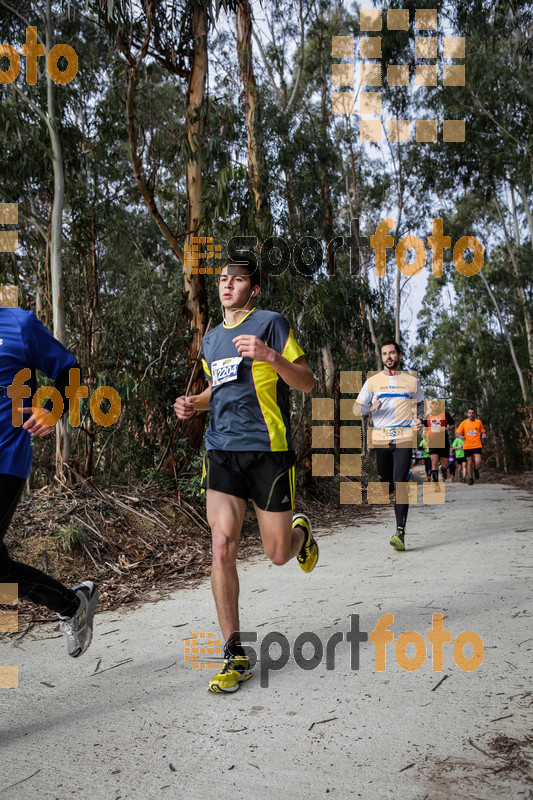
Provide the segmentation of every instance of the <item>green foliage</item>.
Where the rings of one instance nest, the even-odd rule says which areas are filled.
[[[437,8],[443,32],[467,36],[466,87],[394,90],[383,85],[386,113],[408,118],[466,119],[467,142],[422,146],[414,142],[380,151],[358,142],[358,116],[338,117],[331,110],[331,36],[360,34],[357,10],[346,3],[283,0],[264,6],[270,24],[254,26],[263,43],[264,61],[255,40],[253,50],[266,168],[260,182],[268,197],[274,234],[284,238],[292,250],[302,236],[314,236],[323,246],[323,267],[310,279],[299,274],[293,260],[282,276],[265,278],[258,304],[287,315],[318,379],[318,394],[324,390],[323,355],[329,347],[337,371],[376,368],[366,311],[369,307],[377,339],[394,335],[396,269],[392,258],[386,277],[378,280],[354,274],[348,247],[336,251],[334,275],[326,269],[326,240],[349,234],[351,217],[360,217],[362,235],[372,236],[380,219],[395,218],[394,239],[412,233],[427,241],[429,220],[439,215],[453,243],[468,233],[486,244],[485,275],[495,295],[531,396],[531,364],[523,299],[532,307],[530,212],[533,194],[533,102],[529,5],[508,0],[441,3],[395,0],[388,7],[419,8]],[[68,345],[76,354],[89,392],[101,385],[114,386],[122,400],[122,417],[112,430],[93,424],[85,401],[80,428],[72,431],[72,459],[79,472],[105,482],[143,481],[175,488],[175,477],[162,463],[170,448],[178,468],[177,484],[182,492],[198,492],[201,455],[184,444],[172,408],[175,397],[187,391],[191,365],[186,351],[190,336],[181,266],[146,208],[133,174],[125,113],[125,61],[116,51],[116,35],[131,37],[132,51],[137,53],[146,26],[145,4],[119,0],[53,2],[55,42],[75,42],[80,67],[75,81],[57,89],[54,121],[62,142],[66,186],[63,263]],[[234,3],[157,0],[153,5],[156,39],[138,75],[134,107],[142,170],[163,217],[181,244],[187,230],[185,170],[190,153],[185,130],[187,79],[191,53],[191,15],[194,7],[206,8],[211,19],[208,37],[209,69],[202,154],[202,232],[224,247],[233,235],[249,235],[258,228],[250,182],[245,107],[234,36]],[[430,277],[410,360],[428,392],[445,393],[457,418],[463,415],[465,402],[476,401],[492,438],[512,468],[530,464],[517,445],[524,432],[520,389],[508,342],[480,277],[466,278],[450,268],[451,250],[445,250],[446,270],[442,279]],[[20,285],[24,303],[52,328],[48,243],[54,186],[48,127],[41,114],[48,104],[42,63],[37,84],[0,85],[0,201],[19,203],[20,253],[1,257],[0,279]],[[382,70],[395,63],[413,63],[413,32],[390,32],[382,30]],[[24,42],[26,18],[35,19],[38,3],[20,0],[16,13],[0,16],[2,42]],[[36,483],[51,478],[54,462],[53,441],[36,442]],[[215,279],[205,276],[210,327],[222,321]],[[294,424],[305,416],[300,397],[294,392]]]
[[[54,535],[58,538],[61,546],[64,551],[73,551],[82,549],[83,545],[87,543],[89,536],[87,529],[82,526],[76,521],[72,521],[66,526],[57,530]]]

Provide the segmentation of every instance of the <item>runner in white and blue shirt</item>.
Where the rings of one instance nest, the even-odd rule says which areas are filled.
[[[354,414],[359,417],[371,414],[374,427],[369,430],[369,446],[374,448],[376,452],[377,468],[380,481],[388,483],[390,492],[395,491],[396,482],[407,482],[410,478],[410,468],[413,448],[417,447],[417,431],[422,428],[424,412],[424,396],[415,374],[401,369],[402,354],[399,346],[393,339],[382,343],[381,354],[384,365],[384,369],[368,378],[358,396],[354,405]],[[409,503],[394,502],[397,530],[389,542],[397,550],[405,550],[405,528],[409,507]]]

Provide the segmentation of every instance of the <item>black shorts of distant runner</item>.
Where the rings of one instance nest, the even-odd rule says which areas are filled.
[[[444,447],[445,448],[430,448],[429,451],[430,455],[435,454],[442,458],[448,458],[449,456],[449,446],[448,448]]]
[[[269,451],[231,451],[209,450],[204,460],[201,488],[217,491],[247,500],[252,499],[260,509],[275,512],[287,511],[294,508],[295,466],[296,457],[294,451],[273,452]]]
[[[460,457],[456,456],[456,463],[459,464],[466,462],[466,458],[464,457]]]

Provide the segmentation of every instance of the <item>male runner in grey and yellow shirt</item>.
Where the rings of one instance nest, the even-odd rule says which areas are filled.
[[[239,638],[238,579],[236,564],[238,544],[248,497],[253,501],[265,552],[274,564],[282,565],[295,556],[305,573],[313,570],[318,558],[318,549],[306,515],[294,515],[294,454],[291,443],[289,421],[289,387],[308,392],[313,388],[314,378],[285,318],[279,314],[252,308],[260,289],[258,269],[251,265],[228,262],[222,267],[219,284],[219,297],[224,310],[224,322],[205,335],[202,345],[203,364],[208,387],[202,394],[175,399],[174,408],[179,419],[187,419],[196,411],[210,410],[210,421],[205,440],[207,452],[202,485],[206,490],[206,512],[212,535],[212,565],[211,580],[220,626],[226,643],[223,669],[210,681],[209,690],[215,692],[235,692],[241,682],[251,677],[248,660]]]
[[[416,447],[417,439],[416,431],[422,429],[424,410],[424,396],[414,373],[403,371],[401,365],[403,356],[399,346],[393,339],[382,343],[381,352],[384,368],[381,372],[373,374],[365,383],[354,404],[354,414],[359,417],[371,414],[374,427],[370,429],[369,445],[376,450],[377,469],[380,481],[389,483],[390,492],[395,491],[396,483],[407,482],[410,478],[410,467],[412,455],[412,448]],[[397,530],[389,542],[397,550],[405,550],[405,529],[409,504],[394,501]]]

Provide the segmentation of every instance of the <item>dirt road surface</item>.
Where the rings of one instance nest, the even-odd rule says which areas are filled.
[[[406,553],[396,553],[388,543],[394,528],[392,508],[357,525],[319,534],[321,560],[312,575],[303,574],[295,560],[280,569],[262,557],[240,565],[242,628],[257,633],[256,652],[260,658],[252,678],[231,696],[212,695],[205,690],[214,670],[195,668],[184,657],[184,641],[196,633],[219,633],[209,582],[128,611],[98,614],[93,643],[82,659],[69,659],[62,635],[51,624],[0,645],[0,664],[19,666],[19,688],[0,690],[0,797],[4,800],[43,800],[87,796],[98,800],[230,797],[235,798],[398,798],[405,800],[532,798],[531,684],[533,561],[533,494],[507,486],[481,483],[473,487],[446,484],[445,505],[418,505],[410,510]],[[385,671],[375,669],[376,644],[345,640],[350,629],[371,633],[382,616],[391,613],[394,642],[385,644]],[[442,614],[452,642],[443,644],[443,670],[434,671],[428,635],[434,614]],[[416,632],[416,654],[423,664],[415,671],[404,670],[396,659],[396,640],[406,631]],[[483,641],[483,661],[477,668],[466,672],[454,660],[453,643],[464,630],[477,634],[477,649],[466,643],[462,665],[472,666]],[[398,646],[399,658],[415,656],[415,644]],[[274,631],[286,638],[290,653],[271,641]],[[294,650],[295,641],[303,633],[309,641]],[[286,665],[274,668],[283,655]]]

